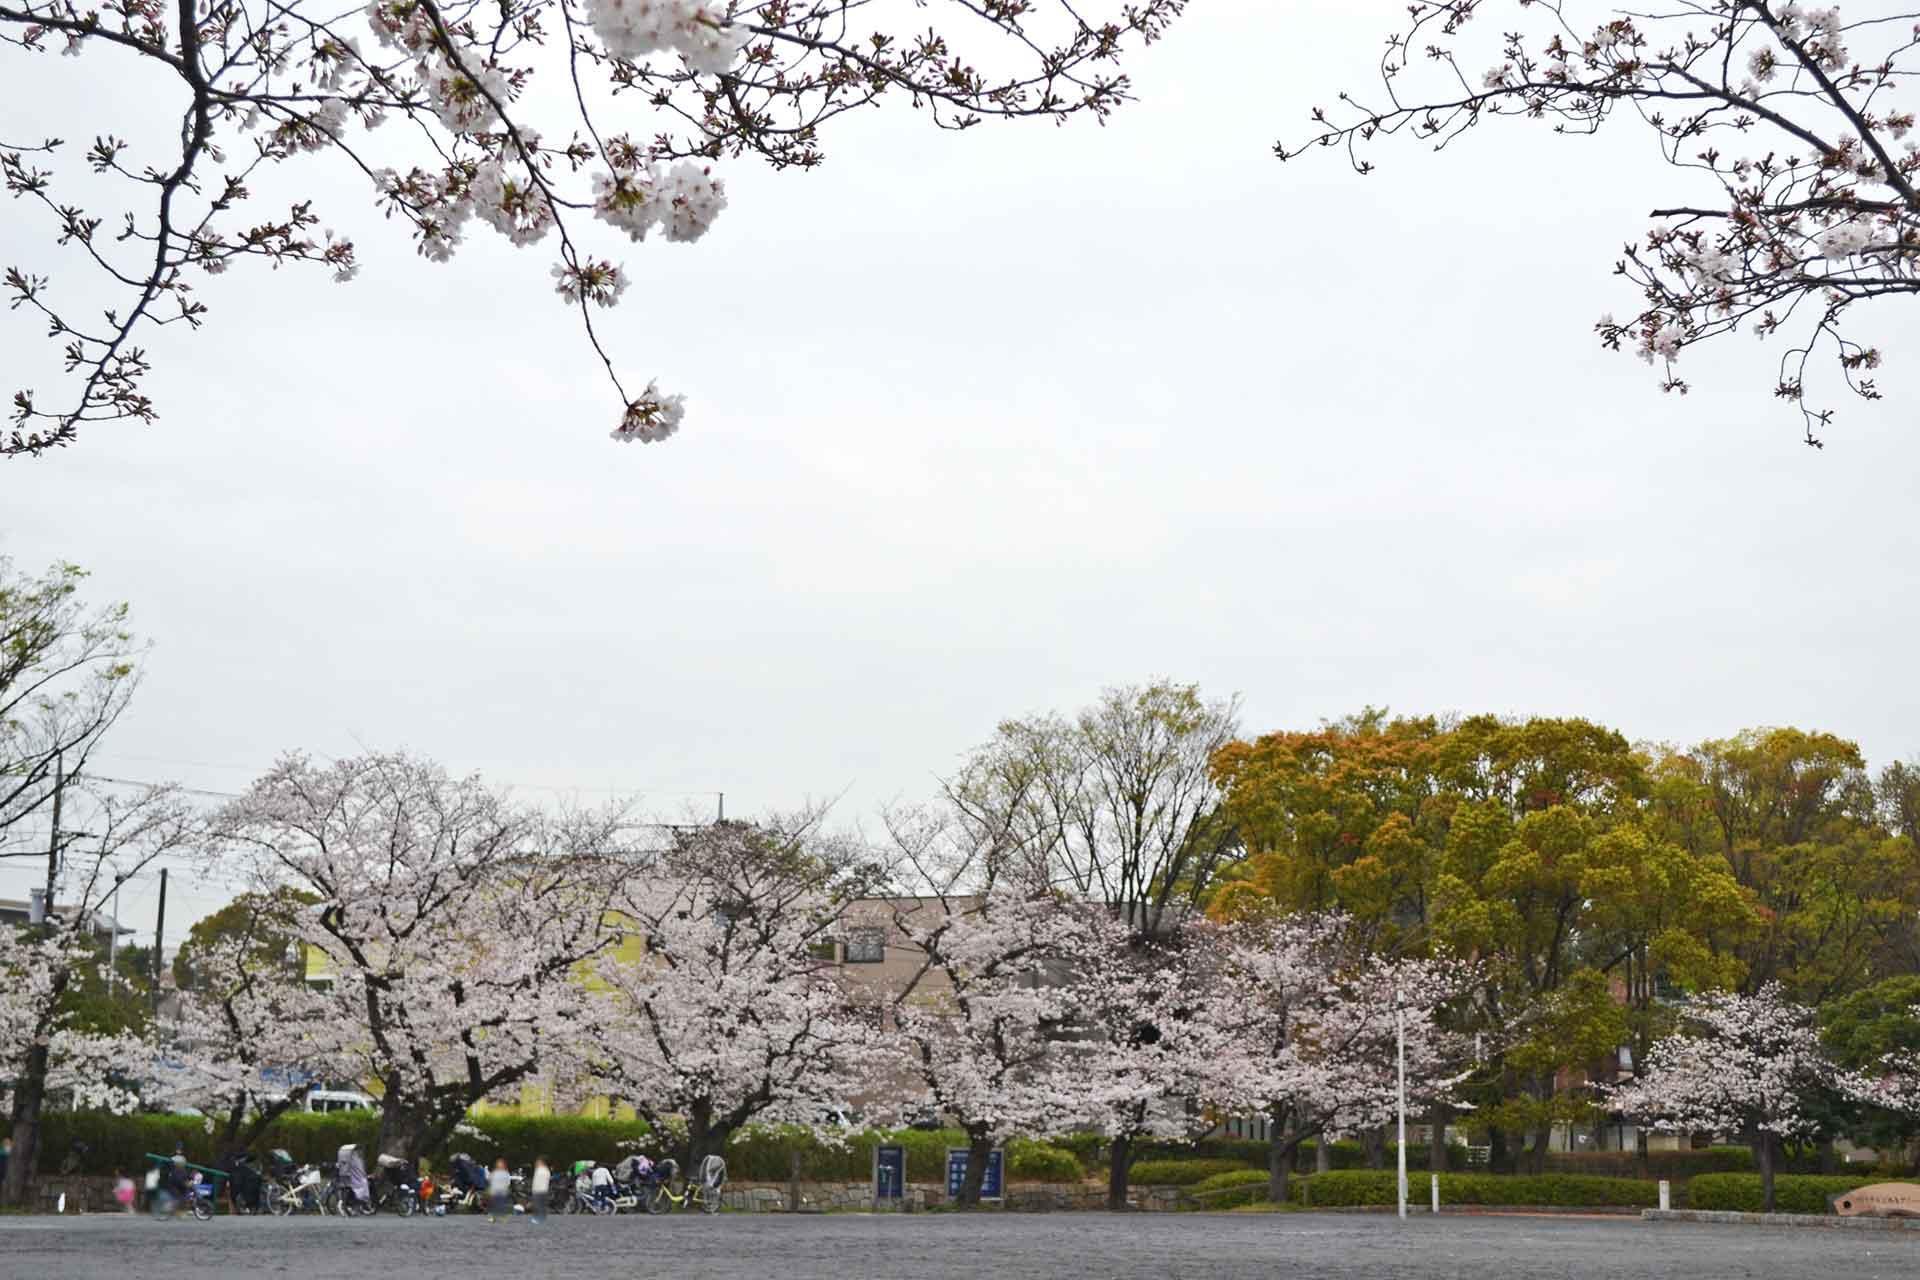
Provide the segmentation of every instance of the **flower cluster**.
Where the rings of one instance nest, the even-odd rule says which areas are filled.
[[[602,307],[612,306],[628,286],[627,276],[616,264],[602,260],[584,260],[577,265],[565,263],[554,265],[552,273],[556,281],[555,292],[570,303],[591,302]]]
[[[656,382],[650,382],[640,397],[629,403],[621,424],[612,432],[612,439],[622,443],[653,443],[665,440],[678,431],[684,418],[684,395],[661,393]]]
[[[692,242],[704,235],[727,203],[723,182],[713,177],[709,168],[684,160],[665,170],[657,164],[643,169],[617,169],[610,174],[598,174],[594,180],[594,216],[626,232],[635,241],[643,240],[650,229],[659,225],[668,241]]]
[[[694,72],[710,75],[725,74],[752,36],[745,26],[730,22],[725,11],[701,0],[587,0],[586,8],[591,25],[612,58],[632,60],[643,59],[658,51],[678,52]]]
[[[553,227],[556,219],[549,195],[525,168],[496,159],[482,163],[475,172],[469,190],[473,215],[492,226],[517,247],[538,243]]]

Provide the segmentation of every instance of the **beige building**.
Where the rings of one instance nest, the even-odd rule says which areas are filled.
[[[862,899],[850,905],[843,916],[843,938],[823,945],[819,956],[835,965],[836,975],[852,999],[861,1004],[884,1008],[892,1005],[911,987],[913,1003],[939,1004],[952,985],[941,970],[928,970],[926,953],[898,926],[901,918],[932,926],[942,914],[960,914],[979,906],[978,896],[960,896],[945,898],[901,896]]]

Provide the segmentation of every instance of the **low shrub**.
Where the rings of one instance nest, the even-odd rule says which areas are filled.
[[[1582,1175],[1503,1175],[1472,1173],[1439,1173],[1442,1204],[1573,1207],[1629,1206],[1650,1208],[1658,1203],[1656,1182]],[[1290,1198],[1314,1207],[1389,1206],[1397,1201],[1397,1175],[1395,1171],[1354,1170],[1320,1173],[1301,1178],[1290,1186]],[[1416,1205],[1426,1201],[1429,1175],[1410,1175],[1410,1197]]]
[[[1247,1170],[1247,1162],[1218,1158],[1189,1158],[1185,1159],[1144,1159],[1137,1162],[1130,1173],[1133,1185],[1154,1186],[1190,1186],[1218,1174]]]
[[[1872,1175],[1827,1176],[1780,1174],[1775,1177],[1775,1212],[1822,1215],[1831,1211],[1827,1197],[1844,1194],[1885,1179]],[[1762,1212],[1763,1202],[1761,1180],[1759,1174],[1718,1173],[1695,1176],[1686,1186],[1686,1204],[1691,1209]]]
[[[1213,1175],[1189,1187],[1188,1194],[1197,1208],[1208,1210],[1233,1208],[1256,1203],[1265,1203],[1268,1199],[1269,1174],[1265,1170],[1245,1169]]]
[[[1006,1143],[1006,1175],[1009,1180],[1032,1181],[1055,1183],[1077,1183],[1085,1176],[1086,1170],[1074,1152],[1053,1144],[1015,1138]]]
[[[1108,1140],[1104,1135],[1089,1130],[1062,1135],[1049,1139],[1051,1145],[1072,1152],[1085,1171],[1106,1167]]]

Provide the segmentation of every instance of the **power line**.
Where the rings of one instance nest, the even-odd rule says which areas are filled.
[[[725,793],[717,788],[626,787],[537,784],[507,779],[489,779],[494,785],[559,793],[576,792],[637,796],[719,796]],[[213,768],[252,772],[259,772],[256,766],[104,752],[97,752],[98,757],[199,768]],[[95,780],[125,785],[148,786],[170,785],[109,777],[89,772],[87,776]],[[224,798],[238,798],[237,793],[177,786],[178,790]]]

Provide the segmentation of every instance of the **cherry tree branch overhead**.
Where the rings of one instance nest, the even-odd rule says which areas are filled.
[[[616,399],[616,441],[661,441],[681,426],[685,398],[623,374],[596,317],[646,277],[642,262],[617,258],[619,240],[697,241],[728,204],[719,164],[751,153],[779,169],[819,165],[827,121],[890,97],[908,102],[941,129],[966,129],[986,118],[1105,116],[1131,95],[1121,56],[1160,37],[1187,0],[1105,3],[1106,14],[1061,0],[944,0],[936,4],[850,0],[376,0],[339,10],[304,0],[0,0],[0,68],[38,57],[75,55],[75,83],[132,82],[142,67],[170,88],[126,121],[74,120],[71,139],[16,135],[18,116],[0,114],[0,181],[45,233],[18,246],[0,273],[14,325],[40,326],[51,345],[45,376],[14,387],[0,455],[35,454],[73,442],[87,423],[157,418],[147,387],[162,329],[198,330],[207,319],[204,284],[231,269],[306,265],[348,284],[367,258],[300,189],[302,165],[330,163],[364,183],[368,206],[409,231],[417,254],[436,264],[451,261],[475,221],[520,246],[546,245],[554,291],[572,313]],[[260,208],[265,187],[294,181],[294,198]],[[132,140],[154,119],[169,121],[164,144]]]
[[[1373,171],[1368,148],[1382,138],[1408,133],[1442,151],[1472,127],[1494,117],[1524,117],[1564,134],[1591,134],[1621,116],[1647,131],[1677,175],[1671,192],[1649,193],[1651,226],[1627,243],[1614,269],[1639,295],[1631,316],[1603,315],[1594,328],[1606,349],[1633,351],[1661,370],[1664,390],[1688,391],[1675,368],[1685,348],[1741,330],[1783,342],[1772,390],[1800,410],[1806,443],[1820,448],[1835,411],[1810,398],[1810,368],[1817,357],[1834,381],[1862,399],[1877,399],[1882,350],[1855,337],[1856,304],[1920,291],[1920,198],[1914,187],[1920,156],[1911,105],[1900,97],[1920,43],[1920,9],[1904,6],[1817,7],[1786,0],[1681,0],[1648,13],[1565,0],[1511,0],[1494,19],[1488,0],[1422,0],[1410,6],[1407,25],[1388,38],[1375,91],[1340,94],[1337,108],[1312,112],[1317,132],[1274,149],[1283,160],[1314,146],[1341,146],[1360,173]]]

